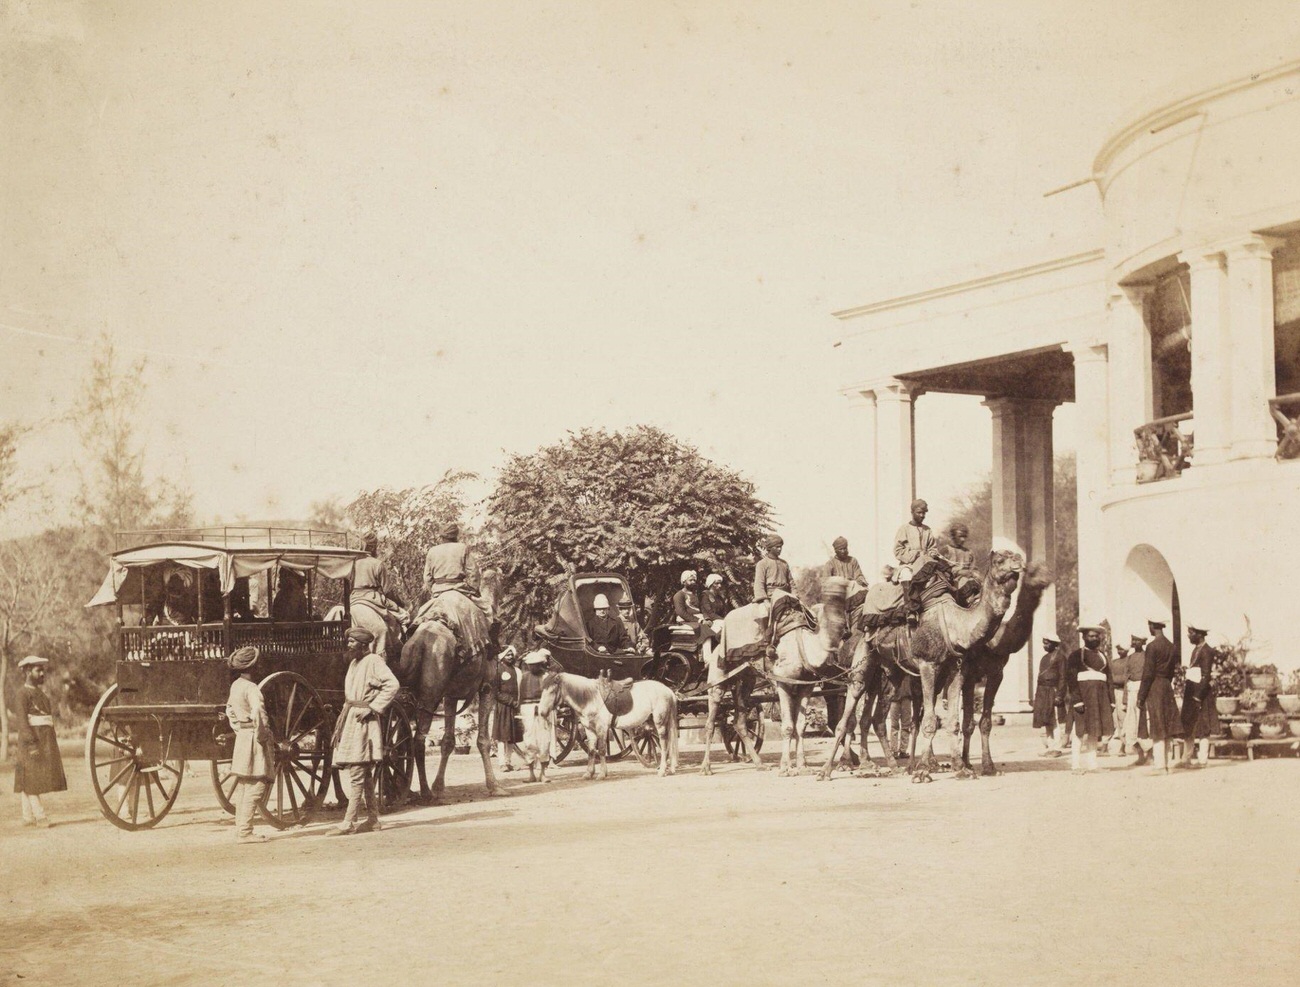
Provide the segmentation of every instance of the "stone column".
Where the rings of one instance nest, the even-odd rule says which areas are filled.
[[[1272,253],[1286,242],[1275,238],[1251,235],[1225,246],[1227,268],[1231,337],[1228,347],[1228,361],[1219,370],[1229,379],[1230,425],[1228,457],[1233,460],[1273,458],[1276,450],[1276,430],[1268,409],[1268,402],[1276,393]]]
[[[1055,567],[1055,534],[1052,421],[1056,401],[992,397],[984,402],[991,411],[993,422],[992,526],[995,547],[1015,547],[1029,561],[1039,561]],[[1041,637],[1056,634],[1055,588],[1047,589],[1035,613],[1033,634],[1023,655],[1013,655],[1006,668],[1003,685],[999,693],[999,707],[1010,711],[1024,708],[1032,701],[1033,665]]]
[[[880,555],[877,513],[878,494],[876,484],[879,473],[877,433],[877,404],[875,390],[862,390],[850,395],[850,405],[860,413],[865,441],[864,453],[869,472],[868,491],[870,500],[867,506],[868,519],[865,526],[867,541],[860,549],[859,557],[864,561],[864,566],[869,567],[866,573],[869,582],[874,582],[880,566],[874,562]]]
[[[1099,619],[1105,612],[1107,597],[1104,572],[1104,541],[1101,506],[1110,473],[1108,410],[1111,404],[1108,388],[1108,346],[1104,343],[1089,341],[1068,346],[1074,358],[1075,398],[1079,421],[1076,449],[1077,489],[1078,599],[1081,618],[1085,620]]]
[[[1131,485],[1136,483],[1137,455],[1133,430],[1153,418],[1152,391],[1151,342],[1145,319],[1145,301],[1152,289],[1151,285],[1116,286],[1112,287],[1107,301],[1108,385],[1109,470],[1111,485]]]
[[[891,379],[875,386],[872,390],[875,402],[875,471],[874,524],[875,540],[874,573],[867,575],[870,581],[885,563],[893,562],[893,538],[898,527],[908,516],[909,506],[915,495],[915,442],[913,400],[920,392],[907,382]]]
[[[1231,383],[1227,372],[1230,351],[1227,274],[1224,254],[1217,251],[1191,251],[1179,256],[1189,265],[1191,286],[1191,386],[1192,390],[1194,447],[1192,463],[1194,467],[1213,466],[1227,461],[1230,445],[1231,405],[1230,399]]]

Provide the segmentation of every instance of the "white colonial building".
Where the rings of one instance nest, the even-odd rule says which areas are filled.
[[[1292,608],[1300,565],[1300,461],[1288,431],[1300,408],[1300,59],[1250,63],[1218,82],[1169,93],[1123,123],[1099,150],[1092,173],[1104,207],[1105,243],[1022,267],[840,311],[841,388],[866,418],[874,471],[872,540],[864,555],[879,564],[891,555],[892,536],[915,493],[913,402],[926,391],[981,395],[993,421],[993,531],[1036,558],[1054,562],[1052,413],[1061,402],[1076,402],[1080,612],[1108,617],[1118,636],[1140,631],[1153,610],[1170,619],[1178,641],[1188,620],[1236,641],[1252,625],[1256,660],[1300,665],[1300,625]],[[1028,654],[1011,662],[1000,698],[1012,709],[1030,699],[1037,641],[1056,628],[1055,599],[1046,597]]]

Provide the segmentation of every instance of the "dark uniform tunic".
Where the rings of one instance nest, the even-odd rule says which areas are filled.
[[[1210,685],[1210,677],[1215,651],[1203,642],[1193,650],[1184,686],[1183,703],[1181,714],[1182,735],[1189,740],[1216,735],[1221,731],[1213,691]],[[1201,682],[1197,683],[1191,680],[1195,675],[1194,669],[1199,670]]]
[[[1033,728],[1038,728],[1054,729],[1056,725],[1055,707],[1061,680],[1062,655],[1059,646],[1041,658],[1033,702]]]
[[[1081,737],[1087,737],[1095,741],[1113,733],[1114,727],[1111,706],[1113,690],[1108,661],[1102,652],[1089,648],[1080,648],[1071,653],[1065,661],[1065,689],[1067,706],[1074,709],[1074,730]],[[1076,707],[1081,702],[1084,708],[1081,713]]]
[[[1138,696],[1139,707],[1145,709],[1151,739],[1158,742],[1182,735],[1179,713],[1172,689],[1171,680],[1180,663],[1174,645],[1162,635],[1158,635],[1147,644],[1145,651],[1145,661],[1141,685]]]
[[[53,722],[52,709],[47,695],[39,687],[23,684],[17,698],[17,761],[14,778],[14,792],[36,795],[66,790],[67,786]]]
[[[509,743],[520,743],[523,739],[522,727],[518,719],[518,709],[520,701],[519,677],[515,667],[500,662],[497,685],[497,700],[494,713],[493,736],[494,741]]]
[[[588,622],[588,637],[592,647],[603,647],[609,652],[630,650],[632,646],[631,639],[623,622],[619,617],[607,614],[603,616],[595,613]]]

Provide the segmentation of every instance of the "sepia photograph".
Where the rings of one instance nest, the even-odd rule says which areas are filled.
[[[369,0],[226,0],[0,0],[0,987],[667,984],[1041,987],[1076,979],[1119,987],[1294,985],[1300,977],[1300,534],[1290,523],[1300,502],[1300,9],[1293,0]]]

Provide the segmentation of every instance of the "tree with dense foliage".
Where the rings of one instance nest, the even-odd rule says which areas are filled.
[[[1078,621],[1078,571],[1076,463],[1073,455],[1057,457],[1054,467],[1054,510],[1056,533],[1054,572],[1056,576],[1057,634],[1063,642],[1075,641]],[[947,530],[956,522],[966,523],[971,533],[968,545],[981,569],[985,569],[992,541],[992,486],[989,478],[967,489],[956,498],[948,519],[939,533],[946,537]]]
[[[706,459],[697,449],[652,426],[636,426],[623,431],[586,429],[528,455],[513,455],[502,469],[487,506],[486,554],[502,578],[501,616],[507,635],[524,637],[550,614],[559,584],[568,574],[584,571],[613,571],[625,575],[637,600],[650,606],[649,625],[661,622],[684,569],[722,574],[733,602],[747,602],[760,542],[773,526],[771,506],[756,497],[754,485],[735,471]]]

